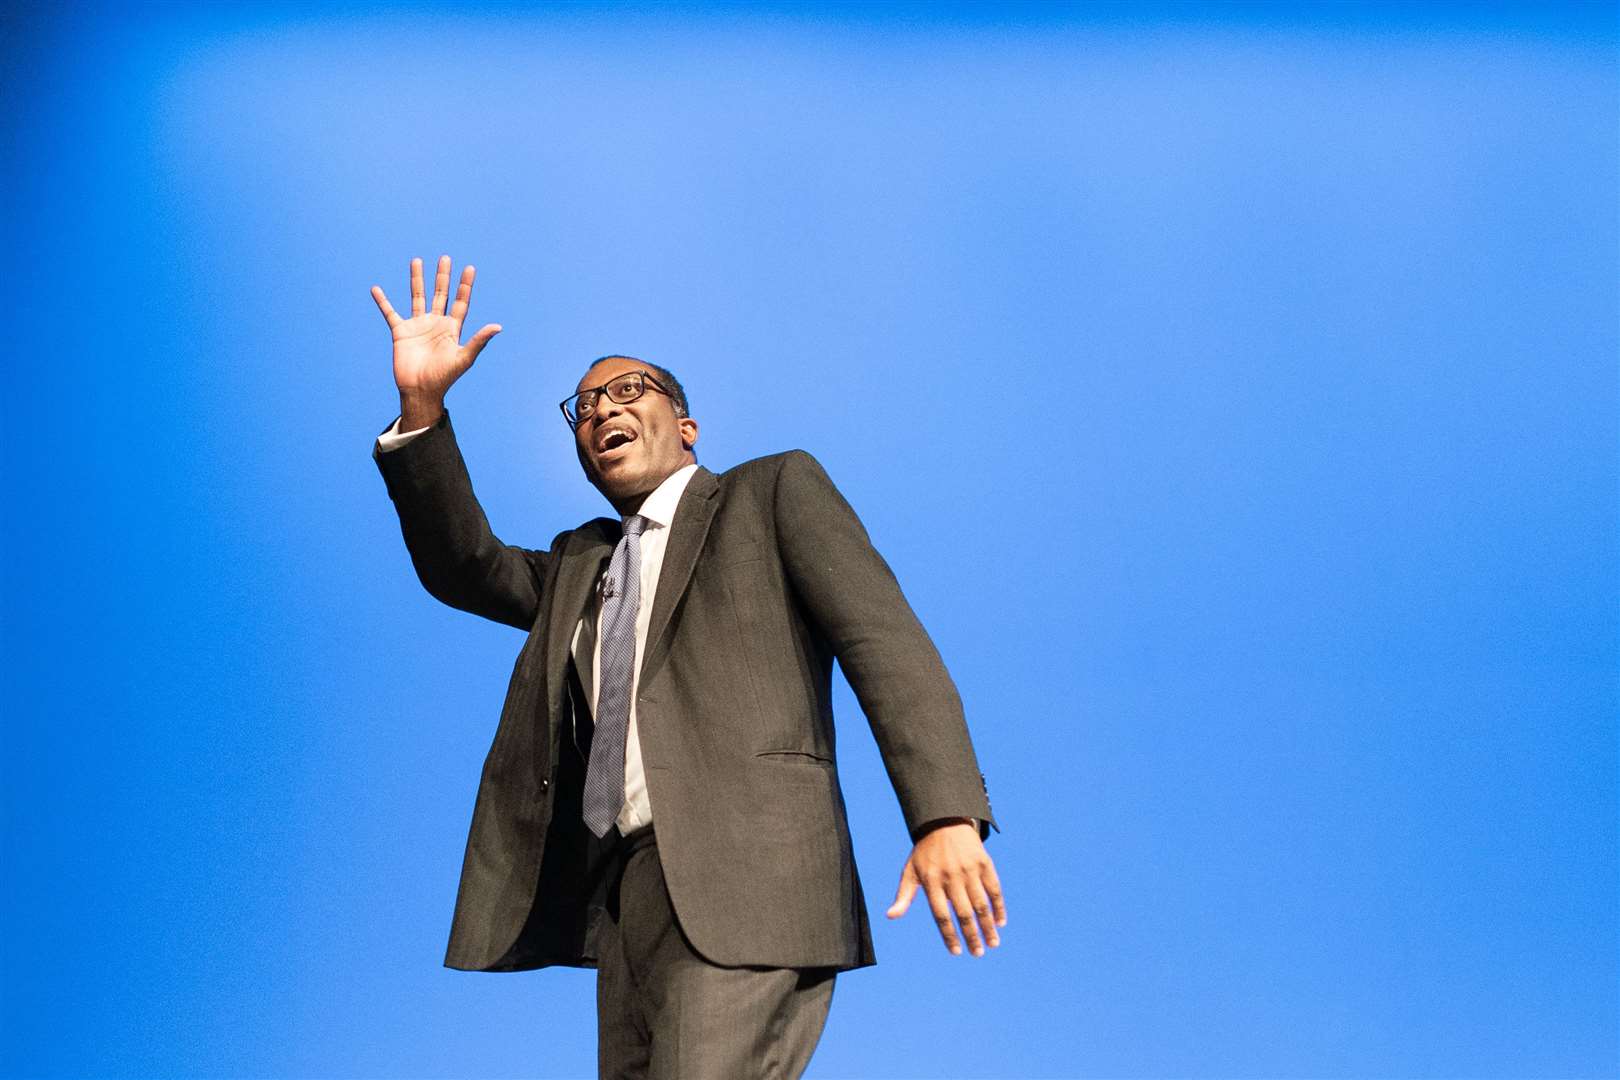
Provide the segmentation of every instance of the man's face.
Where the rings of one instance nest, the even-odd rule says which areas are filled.
[[[575,429],[576,451],[587,478],[622,513],[633,512],[642,499],[679,468],[696,460],[692,450],[698,436],[698,425],[690,418],[677,418],[672,398],[648,384],[642,397],[627,403],[614,402],[605,393],[598,395],[594,411]],[[631,358],[613,357],[597,362],[580,380],[575,391],[596,388],[627,372],[645,370],[645,365]]]

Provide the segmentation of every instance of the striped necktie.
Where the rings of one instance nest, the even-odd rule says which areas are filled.
[[[583,797],[583,820],[595,835],[602,838],[616,821],[624,800],[624,763],[636,646],[636,630],[640,601],[640,536],[649,520],[636,514],[624,521],[624,533],[612,556],[603,587],[600,621],[600,662],[597,672],[597,709]]]

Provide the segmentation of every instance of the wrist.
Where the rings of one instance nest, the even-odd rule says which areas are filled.
[[[965,825],[977,829],[977,819],[966,817],[947,817],[935,819],[925,822],[918,826],[913,835],[913,840],[917,841],[939,828],[955,825]]]
[[[444,412],[443,395],[414,390],[400,389],[400,431],[406,431],[433,426]]]

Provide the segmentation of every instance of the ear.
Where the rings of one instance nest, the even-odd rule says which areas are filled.
[[[678,418],[678,427],[682,443],[684,449],[689,451],[694,448],[699,436],[699,427],[696,421],[689,417]]]

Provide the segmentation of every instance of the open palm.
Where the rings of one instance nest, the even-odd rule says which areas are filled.
[[[472,265],[464,267],[453,303],[448,308],[451,260],[446,254],[438,262],[431,307],[424,296],[423,265],[421,258],[412,259],[410,269],[412,317],[403,319],[391,305],[381,287],[374,285],[370,291],[392,332],[394,378],[401,393],[441,399],[450,386],[469,368],[487,343],[501,330],[500,324],[486,324],[464,346],[459,342],[476,272]]]

